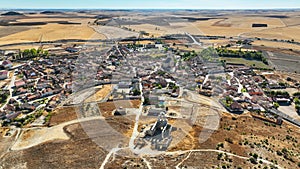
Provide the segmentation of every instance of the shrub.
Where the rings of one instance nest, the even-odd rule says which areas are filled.
[[[225,142],[226,141],[229,143],[233,144],[233,140],[230,138],[225,138]]]
[[[252,157],[249,159],[252,164],[258,164],[255,158]]]

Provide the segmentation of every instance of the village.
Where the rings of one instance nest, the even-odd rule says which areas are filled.
[[[138,100],[142,104],[137,108],[127,108],[117,105],[115,110],[109,116],[119,116],[136,115],[148,117],[152,117],[151,123],[143,125],[137,136],[133,137],[134,149],[141,151],[145,147],[157,150],[166,150],[172,143],[174,135],[179,128],[170,124],[168,120],[188,119],[193,122],[195,115],[201,113],[195,110],[203,106],[237,115],[248,113],[254,118],[276,125],[280,125],[284,122],[291,123],[300,127],[299,115],[300,107],[299,81],[290,77],[283,79],[277,78],[273,70],[256,69],[254,65],[248,66],[244,64],[228,63],[219,57],[225,58],[229,56],[248,57],[268,64],[261,52],[252,50],[241,52],[236,52],[223,46],[216,48],[210,47],[196,51],[194,46],[203,45],[195,40],[192,35],[185,34],[179,37],[188,41],[193,45],[168,43],[157,40],[147,44],[141,44],[134,42],[106,43],[99,46],[89,45],[57,46],[48,50],[34,49],[23,51],[2,51],[2,58],[0,76],[1,82],[1,103],[0,116],[2,127],[40,127],[47,126],[54,110],[59,107],[70,106],[76,106],[94,102],[98,103]],[[87,99],[107,85],[111,86],[108,93],[98,101]],[[246,40],[229,46],[235,45],[242,49],[241,43],[247,47],[250,42]],[[209,101],[205,101],[196,98],[200,96]],[[180,103],[179,110],[173,109]],[[174,35],[177,39],[179,35]]]

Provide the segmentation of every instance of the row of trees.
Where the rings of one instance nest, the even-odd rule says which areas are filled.
[[[290,97],[289,93],[286,91],[265,91],[266,95],[270,97],[283,97],[287,98]]]
[[[219,56],[222,57],[232,57],[243,58],[251,60],[256,60],[261,61],[265,64],[268,65],[267,59],[264,57],[261,51],[249,51],[235,50],[231,50],[226,48],[222,48],[218,47],[220,48],[216,48],[216,50]]]
[[[38,57],[43,57],[48,56],[48,51],[45,51],[41,49],[37,49],[33,48],[31,49],[26,49],[20,52],[21,58],[26,59],[30,59]]]
[[[191,51],[182,53],[180,55],[183,60],[186,61],[190,60],[192,58],[197,56],[197,53],[193,50],[194,51],[189,52]]]

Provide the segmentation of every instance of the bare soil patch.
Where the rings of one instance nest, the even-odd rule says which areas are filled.
[[[16,27],[12,26],[1,26],[0,29],[0,38],[10,35],[21,32],[26,31],[32,29],[34,29],[34,27],[23,26],[25,27],[20,26]]]
[[[62,107],[60,108],[59,108],[53,112],[53,115],[50,120],[49,126],[53,126],[66,122],[77,119],[78,117],[76,111],[77,108],[75,107]]]
[[[39,168],[43,169],[56,168],[81,168],[83,167],[89,169],[99,168],[107,153],[107,152],[100,147],[89,138],[79,124],[74,124],[64,128],[70,133],[74,134],[71,140],[63,140],[51,141],[20,151],[14,151],[10,152],[0,160],[0,166],[6,168],[15,168],[13,167],[22,168],[22,166],[28,168]]]
[[[138,108],[140,105],[141,101],[139,100],[121,100],[117,101],[101,103],[98,104],[101,113],[104,117],[108,117],[111,116],[113,111],[118,108],[122,107],[123,108]]]

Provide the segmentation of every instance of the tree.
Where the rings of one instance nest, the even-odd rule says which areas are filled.
[[[134,89],[133,91],[133,95],[136,96],[140,95],[141,93],[138,89]]]
[[[142,104],[146,105],[150,104],[150,102],[149,98],[145,98],[144,101],[144,103]]]
[[[32,58],[37,56],[38,54],[36,49],[35,48],[31,48],[33,49],[30,49],[30,53]]]
[[[258,157],[259,156],[255,153],[254,152],[253,156],[256,160]]]
[[[223,155],[222,153],[219,153],[217,157],[218,160],[222,160],[221,159]]]
[[[46,56],[48,56],[49,52],[48,54],[48,51],[44,51],[43,55]]]
[[[295,97],[300,97],[300,92],[297,92],[292,95]]]
[[[252,164],[258,164],[255,158],[252,157],[249,159]]]
[[[275,109],[277,109],[281,106],[276,102],[275,101],[273,105]]]
[[[295,107],[295,109],[298,111],[296,112],[300,112],[300,105],[298,103]]]
[[[294,102],[296,105],[300,104],[300,102],[299,98],[295,98],[294,101]]]

